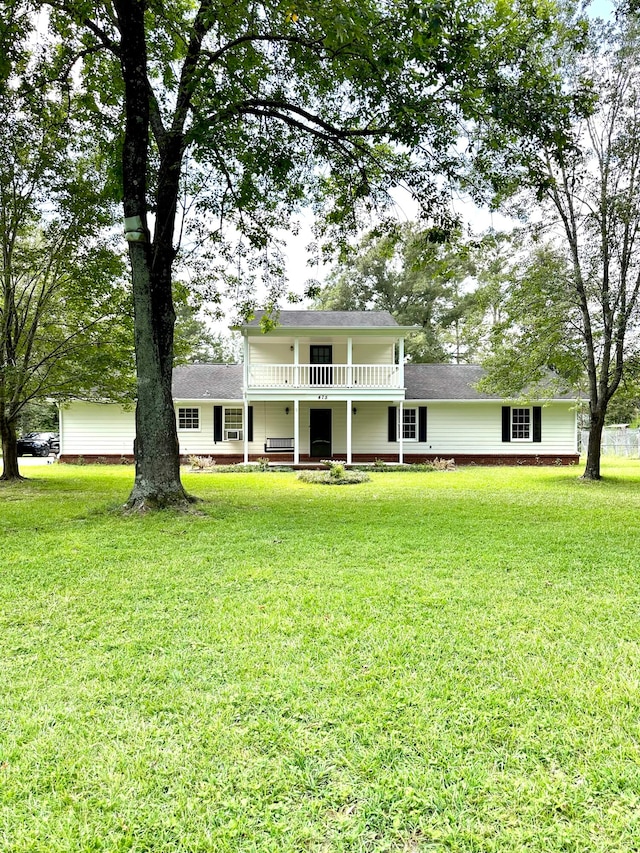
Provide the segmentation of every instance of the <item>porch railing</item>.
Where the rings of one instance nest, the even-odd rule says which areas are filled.
[[[314,387],[329,388],[400,388],[400,371],[398,365],[369,364],[323,364],[319,365],[313,364],[255,364],[249,365],[248,376],[249,388],[277,388],[290,387],[297,388]]]

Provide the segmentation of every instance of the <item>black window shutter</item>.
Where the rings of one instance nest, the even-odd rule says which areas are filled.
[[[253,441],[253,406],[248,406],[248,414],[247,435],[248,441],[251,442]]]
[[[511,408],[508,406],[502,406],[502,442],[510,442],[511,438]]]
[[[541,429],[541,416],[542,408],[539,406],[533,406],[533,442],[542,442]]]
[[[418,412],[418,441],[424,443],[427,441],[427,407],[419,407]]]
[[[388,409],[388,442],[397,442],[397,408],[391,405]]]
[[[214,406],[214,442],[222,442],[222,406]]]

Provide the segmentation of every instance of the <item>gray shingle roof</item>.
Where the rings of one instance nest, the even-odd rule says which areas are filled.
[[[494,395],[485,394],[478,391],[473,387],[480,379],[485,371],[478,365],[444,364],[430,364],[406,364],[404,373],[407,399],[434,400],[442,399],[451,400],[470,400],[493,399]]]
[[[194,364],[174,367],[173,376],[172,391],[174,399],[191,400],[207,399],[220,400],[242,400],[243,367],[241,364]]]
[[[311,328],[346,328],[350,327],[363,328],[398,328],[398,323],[388,311],[327,311],[305,310],[281,310],[277,316],[277,324],[282,327]],[[259,326],[264,311],[257,311],[254,319],[245,325],[251,327]]]
[[[459,364],[406,364],[405,371],[406,400],[496,400],[503,399],[498,395],[489,394],[480,392],[474,387],[484,374],[483,368],[477,365]],[[576,400],[576,394],[558,392],[551,390],[550,395],[551,399]]]

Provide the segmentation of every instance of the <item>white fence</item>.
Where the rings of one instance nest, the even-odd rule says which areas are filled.
[[[640,429],[609,429],[605,428],[603,432],[602,443],[602,453],[605,455],[616,455],[636,458],[640,458]],[[580,452],[585,453],[587,448],[589,434],[588,430],[581,430],[579,433],[579,446]]]

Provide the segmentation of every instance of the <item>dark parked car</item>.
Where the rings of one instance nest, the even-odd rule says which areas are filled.
[[[30,433],[18,439],[17,444],[18,456],[29,454],[36,456],[45,457],[52,453],[59,453],[60,447],[59,438],[58,434],[42,432],[43,433]]]

